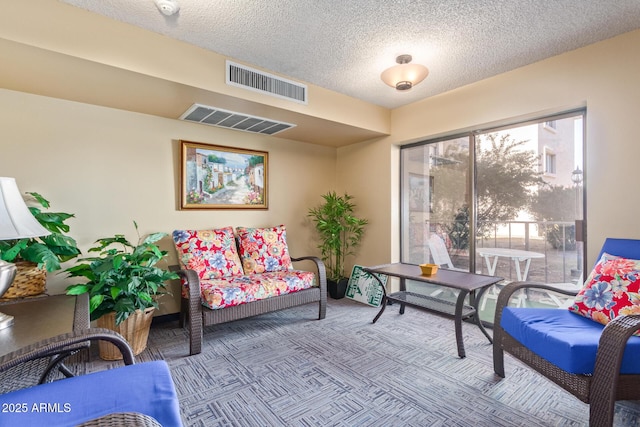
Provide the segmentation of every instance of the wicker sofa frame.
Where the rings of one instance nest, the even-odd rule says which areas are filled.
[[[306,304],[318,302],[318,319],[324,319],[326,315],[327,292],[325,264],[318,257],[310,256],[297,258],[291,258],[293,262],[306,261],[311,261],[316,265],[318,286],[311,288],[247,303],[236,306],[213,310],[201,304],[200,283],[198,275],[194,270],[178,270],[179,266],[173,266],[172,270],[176,271],[183,279],[188,289],[189,298],[181,297],[180,327],[184,327],[187,322],[190,341],[188,354],[193,355],[200,353],[202,348],[203,332],[203,327],[215,325],[276,311]]]
[[[620,368],[626,344],[633,333],[640,329],[640,315],[620,316],[608,324],[603,330],[600,340],[593,375],[579,375],[566,372],[531,351],[504,331],[500,326],[503,310],[513,295],[520,290],[537,289],[552,291],[566,295],[575,296],[577,293],[534,282],[511,282],[502,289],[498,297],[494,325],[493,359],[495,373],[501,377],[505,378],[504,357],[505,351],[535,370],[582,401],[590,405],[589,425],[593,427],[612,426],[616,400],[640,400],[640,375],[620,375]]]

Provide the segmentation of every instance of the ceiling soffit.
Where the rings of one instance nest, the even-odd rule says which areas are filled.
[[[55,1],[34,0],[41,8],[27,8],[22,2],[12,3],[0,21],[0,44],[5,58],[12,67],[0,67],[0,86],[4,88],[170,118],[177,119],[192,105],[198,103],[293,124],[294,128],[281,132],[278,137],[329,146],[343,146],[390,134],[390,110],[310,85],[308,106],[225,84],[225,59],[216,54]],[[92,27],[97,35],[90,40],[78,39],[77,34]],[[21,14],[31,18],[19,19]]]

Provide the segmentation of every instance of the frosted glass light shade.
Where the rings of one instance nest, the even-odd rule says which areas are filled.
[[[428,76],[429,72],[428,68],[423,65],[410,63],[411,59],[411,55],[400,55],[397,59],[398,64],[383,71],[381,75],[382,81],[386,84],[401,91],[410,89],[417,84],[421,82]]]
[[[0,177],[0,240],[8,240],[37,237],[50,234],[50,232],[41,225],[30,212],[23,199],[14,178],[6,177]]]

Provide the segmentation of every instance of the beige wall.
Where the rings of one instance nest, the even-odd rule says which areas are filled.
[[[175,229],[232,226],[269,226],[283,223],[287,225],[290,249],[293,256],[317,253],[312,227],[306,219],[307,208],[320,202],[320,195],[335,187],[336,150],[332,148],[194,124],[136,113],[0,89],[0,127],[2,134],[0,161],[0,175],[15,177],[21,192],[37,191],[52,203],[52,210],[73,213],[77,216],[70,221],[72,236],[77,239],[84,253],[96,239],[117,233],[124,234],[133,242],[137,239],[132,221],[137,221],[142,235],[157,231],[170,232]],[[182,211],[178,209],[180,162],[179,139],[267,151],[269,155],[269,210],[218,210]],[[60,275],[49,275],[48,286],[49,293],[61,293],[69,282]],[[170,250],[171,260],[175,262],[175,255],[168,239],[162,246]]]
[[[397,181],[399,163],[396,159],[398,147],[405,143],[458,132],[462,130],[516,121],[586,106],[587,114],[585,189],[587,193],[587,232],[588,236],[587,261],[591,265],[605,237],[640,238],[640,228],[637,221],[640,204],[634,196],[639,180],[636,173],[640,150],[638,139],[640,132],[640,31],[635,31],[561,55],[397,109],[392,112],[392,132],[390,137],[339,149],[338,154],[339,182],[359,200],[360,205],[367,208],[366,215],[373,219],[367,237],[367,243],[360,252],[357,262],[367,264],[398,260]]]

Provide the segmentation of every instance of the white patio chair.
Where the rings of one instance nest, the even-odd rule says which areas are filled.
[[[480,311],[484,311],[486,306],[487,301],[490,299],[497,301],[500,290],[510,281],[503,281],[499,283],[494,285],[493,285],[484,293],[480,307]],[[520,292],[516,298],[516,302],[513,306],[520,307],[524,307],[525,303],[526,296],[524,292]]]
[[[441,237],[436,234],[432,234],[429,239],[428,243],[430,252],[434,263],[441,267],[447,268],[452,270],[465,271],[464,269],[458,268],[454,266],[452,262],[444,241]]]
[[[452,262],[444,241],[441,237],[436,234],[432,234],[428,242],[430,252],[433,263],[443,268],[460,271],[469,271],[464,269],[455,267]],[[449,289],[441,287],[429,294],[432,296],[436,296]],[[455,295],[455,291],[449,291]]]
[[[565,298],[564,301],[558,298],[553,292],[544,290],[543,292],[543,296],[540,300],[541,303],[557,305],[560,308],[568,308],[573,302],[573,298]],[[581,275],[574,281],[573,279],[571,282],[563,283],[553,283],[547,284],[553,287],[565,291],[570,291],[576,293],[580,291],[584,284],[583,274],[579,274]]]
[[[544,295],[537,301],[543,304],[554,305],[560,308],[566,308],[572,303],[572,299],[568,299],[562,300],[556,295],[553,292],[544,290],[545,291],[539,291]],[[498,295],[501,289],[510,282],[505,281],[498,284],[494,285],[485,292],[481,305],[480,310],[485,310],[487,299],[492,299],[497,301]],[[583,279],[581,274],[580,277],[575,281],[564,283],[548,283],[548,285],[565,291],[571,291],[577,293],[583,285]],[[524,289],[521,289],[515,297],[517,301],[512,306],[519,307],[525,307],[527,295]]]

